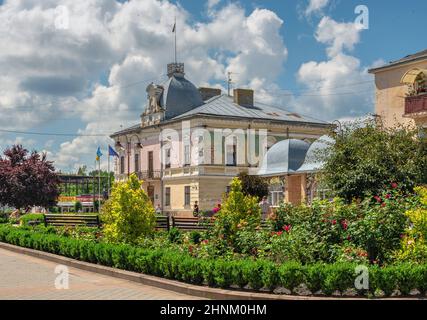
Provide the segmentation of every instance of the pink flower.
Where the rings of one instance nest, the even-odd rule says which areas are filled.
[[[399,186],[398,185],[396,182],[392,182],[394,183],[391,183],[391,187],[394,189],[395,189]]]
[[[391,194],[387,194],[385,197],[387,198],[385,199],[390,199],[391,198]]]
[[[374,196],[374,198],[377,202],[381,202],[383,200],[378,196]]]
[[[287,225],[282,228],[287,232],[289,232],[291,228],[291,225]]]
[[[336,224],[336,220],[332,220],[331,222],[333,226],[334,225]]]

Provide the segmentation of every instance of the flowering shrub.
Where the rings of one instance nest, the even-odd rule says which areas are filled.
[[[410,220],[410,225],[402,236],[401,244],[401,248],[397,251],[396,256],[397,260],[423,263],[427,262],[427,241],[426,243],[427,235],[427,187],[418,187],[414,189],[420,197],[420,205],[417,207],[407,211],[405,214]]]
[[[255,197],[245,195],[242,190],[242,183],[238,178],[234,178],[230,185],[230,191],[227,197],[224,198],[220,211],[216,214],[212,231],[214,238],[224,242],[231,247],[236,248],[236,235],[238,230],[244,227],[248,230],[255,230],[256,226],[259,225],[261,217],[261,210]]]

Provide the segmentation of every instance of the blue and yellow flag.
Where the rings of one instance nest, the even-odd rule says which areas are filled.
[[[100,161],[100,157],[102,156],[102,153],[99,146],[96,153],[96,161]]]

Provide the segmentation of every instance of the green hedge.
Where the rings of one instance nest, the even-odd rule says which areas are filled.
[[[282,287],[292,290],[304,283],[314,293],[320,290],[325,294],[331,294],[337,290],[342,292],[350,288],[354,288],[355,270],[355,265],[349,263],[302,265],[290,262],[280,265],[264,260],[241,260],[197,259],[185,253],[164,249],[149,249],[120,244],[98,243],[84,240],[61,236],[55,234],[32,231],[24,228],[18,228],[8,225],[0,225],[0,241],[20,246],[43,251],[97,264],[153,275],[200,285],[205,284],[215,287],[228,288],[237,286],[242,288],[246,286],[256,290],[262,288],[271,290],[278,287]],[[385,267],[369,267],[369,292],[357,292],[361,294],[371,294],[380,289],[388,296],[397,288],[406,296],[413,289],[417,289],[423,294],[427,289],[427,265],[417,265],[404,264]]]
[[[44,220],[44,216],[45,215],[36,213],[32,214],[30,213],[24,215],[19,218],[21,224],[26,226],[30,224],[28,223],[31,221],[36,221],[40,223],[42,223]]]

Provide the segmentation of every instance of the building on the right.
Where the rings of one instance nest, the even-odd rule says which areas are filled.
[[[370,69],[368,72],[375,75],[376,94],[376,104],[375,109],[376,115],[380,116],[383,122],[386,127],[391,127],[397,124],[406,124],[415,125],[425,130],[427,127],[427,49],[411,55],[410,55],[377,68]]]

